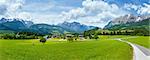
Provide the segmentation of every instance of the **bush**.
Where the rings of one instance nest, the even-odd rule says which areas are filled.
[[[140,36],[144,36],[144,34],[142,33],[138,33],[135,35]]]
[[[46,39],[45,38],[41,38],[40,41],[41,43],[45,43],[46,41]]]
[[[97,34],[95,34],[93,38],[96,39],[98,39],[99,38]]]
[[[72,42],[73,42],[74,38],[73,40],[73,37],[69,37],[68,36],[67,41]]]

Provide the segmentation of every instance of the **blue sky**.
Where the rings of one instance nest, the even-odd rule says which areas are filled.
[[[142,15],[150,14],[150,0],[0,0],[0,17],[13,18],[18,18],[26,20],[28,20],[32,21],[36,23],[56,24],[62,23],[65,21],[69,22],[73,22],[74,21],[79,22],[83,24],[90,25],[94,26],[103,27],[110,21],[118,17],[123,16],[127,14]]]

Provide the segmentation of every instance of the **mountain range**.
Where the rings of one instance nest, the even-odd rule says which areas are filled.
[[[48,34],[56,32],[61,33],[70,32],[77,33],[81,33],[87,30],[89,30],[95,28],[94,26],[89,26],[81,24],[77,22],[70,22],[72,23],[67,22],[61,23],[57,25],[53,25],[43,24],[35,24],[31,21],[28,21],[20,19],[14,19],[16,18],[12,19],[9,19],[3,18],[1,19],[0,20],[0,30],[4,30],[2,31],[7,30],[17,32],[34,32],[42,34]]]
[[[7,31],[20,32],[34,32],[42,34],[48,34],[57,32],[60,33],[72,32],[75,33],[81,33],[88,30],[96,28],[95,26],[89,26],[82,24],[81,24],[77,22],[64,22],[56,25],[42,24],[36,24],[31,21],[29,21],[21,19],[14,18],[14,19],[1,18],[0,21],[0,33],[2,30],[2,32],[6,31],[9,32]],[[131,14],[127,14],[129,15],[122,16],[114,19],[107,24],[103,29],[114,30],[120,30],[125,29],[123,30],[130,29],[145,29],[149,30],[150,24],[149,26],[150,20],[150,15],[135,16]]]
[[[150,15],[136,16],[135,16],[131,14],[127,14],[129,15],[122,16],[115,19],[109,22],[104,28],[105,29],[113,30],[126,29],[135,29],[140,28],[138,29],[143,28],[144,28],[148,29],[150,25],[149,26],[150,20]]]
[[[81,24],[77,22],[68,23],[70,22],[65,22],[57,25],[71,31],[73,30],[73,32],[84,32],[84,31],[96,28],[96,27],[92,26],[88,26],[83,24]]]

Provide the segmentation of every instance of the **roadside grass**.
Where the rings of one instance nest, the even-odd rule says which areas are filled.
[[[150,36],[136,36],[122,35],[103,35],[99,37],[104,40],[108,40],[112,39],[113,40],[117,38],[121,38],[123,40],[129,41],[129,42],[140,45],[147,48],[150,48]]]
[[[91,41],[86,41],[68,42],[56,42],[49,40],[44,44],[40,43],[39,44],[39,40],[0,40],[0,60],[132,60],[133,52],[131,51],[133,51],[132,47],[127,44],[126,43],[113,40],[108,40],[107,37],[104,36],[102,39],[96,41],[96,40]]]
[[[150,48],[150,36],[134,36],[136,37],[131,38],[133,37],[129,38],[125,38],[122,40],[126,40],[132,43],[133,43],[143,46],[147,48]]]

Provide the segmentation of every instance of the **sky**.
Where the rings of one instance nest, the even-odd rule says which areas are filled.
[[[0,0],[0,18],[4,17],[7,18],[19,18],[25,20],[32,21],[35,23],[40,23],[53,24],[57,24],[62,23],[66,21],[67,22],[79,22],[82,24],[88,25],[91,26],[103,27],[110,21],[118,17],[123,16],[128,14],[139,15],[145,15],[150,14],[150,0]]]

